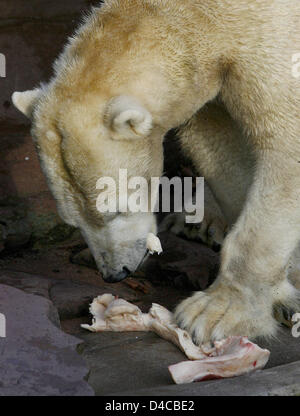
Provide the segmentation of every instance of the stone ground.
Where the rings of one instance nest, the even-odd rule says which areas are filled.
[[[200,287],[204,287],[212,281],[218,269],[218,255],[200,243],[189,242],[169,234],[162,234],[163,245],[168,251],[160,257],[151,258],[140,273],[124,282],[113,285],[105,284],[84,251],[82,241],[75,232],[73,237],[66,242],[54,245],[46,250],[23,249],[12,253],[7,251],[0,256],[0,312],[6,315],[7,338],[0,338],[0,395],[175,395],[300,395],[300,338],[293,338],[289,329],[283,327],[278,339],[270,343],[262,342],[258,344],[271,350],[271,358],[265,370],[232,379],[209,381],[179,386],[174,385],[167,369],[168,365],[184,360],[184,355],[172,344],[151,333],[90,333],[80,328],[80,324],[90,322],[88,306],[93,297],[106,292],[116,294],[138,305],[142,310],[147,311],[152,302],[160,303],[172,309],[178,301],[189,294],[191,290],[188,286],[187,276],[192,273],[194,282],[197,276]],[[196,257],[198,262],[197,271],[195,265]]]

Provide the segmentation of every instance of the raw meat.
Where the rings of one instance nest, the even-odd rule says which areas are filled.
[[[167,340],[172,342],[182,350],[191,361],[186,361],[170,366],[169,370],[175,383],[179,384],[216,378],[223,378],[237,376],[254,370],[263,368],[267,362],[270,354],[268,350],[262,349],[245,337],[239,336],[230,337],[221,341],[215,342],[214,347],[209,345],[195,346],[188,332],[178,327],[173,319],[173,314],[165,308],[157,304],[153,304],[148,314],[144,313],[135,305],[109,294],[105,294],[94,299],[90,307],[90,311],[93,316],[92,325],[83,324],[82,327],[94,332],[109,331],[152,331]]]
[[[176,384],[181,384],[212,379],[225,378],[241,375],[258,369],[262,369],[266,364],[269,358],[270,352],[249,341],[247,337],[233,336],[219,342],[215,342],[215,351],[212,355],[216,355],[201,360],[193,361],[184,361],[174,365],[169,366],[169,370],[173,379]]]
[[[95,298],[90,306],[90,312],[93,316],[93,320],[92,325],[81,324],[82,327],[93,332],[112,331],[120,332],[131,331],[148,331],[148,320],[149,318],[147,314],[143,314],[138,307],[122,299],[119,299],[112,295],[107,294]]]
[[[149,233],[147,237],[147,249],[149,250],[150,254],[155,254],[153,253],[161,254],[163,250],[162,249],[161,243],[158,237],[153,234],[154,233]]]
[[[197,347],[193,342],[189,334],[177,326],[173,321],[173,314],[165,308],[157,304],[153,304],[148,314],[143,313],[138,307],[122,299],[116,299],[113,295],[105,294],[94,299],[90,307],[90,312],[93,316],[93,320],[92,325],[81,324],[82,327],[94,332],[109,331],[123,332],[124,331],[152,331],[156,333],[160,336],[172,342],[180,348],[186,355],[190,359],[195,360],[205,358],[206,354],[201,347]]]

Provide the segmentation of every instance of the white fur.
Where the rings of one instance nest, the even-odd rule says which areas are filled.
[[[15,107],[19,109],[22,113],[28,117],[30,117],[33,109],[34,105],[40,96],[41,94],[41,90],[39,89],[35,89],[31,91],[19,92],[14,92],[12,96],[12,100]]]
[[[109,103],[106,110],[104,118],[106,124],[111,127],[113,132],[117,133],[117,136],[113,137],[119,139],[136,139],[148,136],[152,128],[152,115],[134,99],[132,97],[124,96],[120,96],[112,99]]]

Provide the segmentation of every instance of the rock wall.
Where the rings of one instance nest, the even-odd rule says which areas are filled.
[[[11,100],[11,96],[14,91],[21,91],[35,87],[42,81],[48,81],[52,72],[52,63],[61,51],[68,37],[79,24],[82,14],[90,9],[92,5],[100,4],[100,0],[32,0],[28,1],[20,0],[1,0],[0,7],[0,54],[5,55],[6,67],[6,77],[0,76],[0,252],[3,247],[10,248],[17,248],[34,240],[47,239],[49,232],[54,238],[62,239],[68,236],[70,232],[66,227],[56,226],[61,223],[56,212],[55,203],[49,191],[44,177],[41,171],[30,135],[30,122],[13,107]]]

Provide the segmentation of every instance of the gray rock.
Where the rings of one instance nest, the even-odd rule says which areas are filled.
[[[81,265],[97,269],[97,267],[94,259],[89,249],[90,248],[86,248],[72,256],[71,261],[75,264]]]
[[[93,285],[87,285],[74,282],[69,280],[65,280],[61,281],[56,280],[52,286],[50,290],[50,297],[54,304],[57,308],[61,319],[69,319],[75,317],[79,317],[88,314],[89,305],[95,297],[104,293],[108,291]],[[113,293],[115,291],[109,288],[108,290],[109,293]]]
[[[0,283],[11,286],[23,290],[28,293],[45,297],[49,299],[49,290],[53,283],[51,280],[43,277],[29,274],[24,272],[6,271],[2,271],[0,274]]]
[[[300,362],[300,339],[292,336],[291,329],[285,327],[281,327],[278,333],[276,338],[270,341],[266,340],[257,340],[257,342],[260,347],[269,349],[271,352],[270,358],[266,366],[266,369],[270,368],[279,367],[283,365],[295,362]]]
[[[169,342],[163,340],[153,333],[137,333],[98,333],[78,335],[86,342],[81,346],[80,350],[90,369],[88,381],[95,391],[96,395],[102,395],[111,394],[124,391],[134,392],[142,388],[157,388],[160,386],[172,385],[173,383],[168,371],[168,365],[182,361],[185,357],[181,351],[175,346]]]
[[[15,287],[29,293],[45,297],[51,300],[57,309],[61,320],[79,317],[88,314],[89,305],[95,297],[105,293],[111,293],[125,298],[129,301],[135,300],[136,295],[134,291],[129,288],[123,287],[121,291],[119,287],[106,285],[98,286],[76,282],[66,279],[54,279],[23,272],[4,270],[0,274],[0,283]]]
[[[30,226],[28,221],[21,219],[23,220],[12,221],[8,221],[4,232],[5,236],[4,243],[5,248],[9,250],[15,250],[27,245],[31,237],[31,231]]]
[[[83,378],[87,375],[88,370],[82,359],[75,350],[80,341],[76,338],[64,333],[54,325],[49,318],[53,313],[53,306],[50,301],[39,296],[32,295],[6,285],[0,285],[0,312],[6,316],[6,338],[0,338],[0,395],[28,396],[33,395],[52,395],[56,396],[65,395],[75,396],[80,395],[93,395],[93,391]]]
[[[4,238],[5,236],[4,231],[4,227],[1,223],[0,226],[0,254],[2,250],[3,252],[4,246]]]

